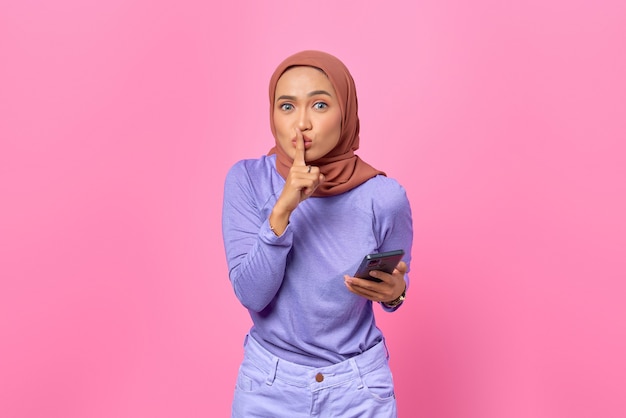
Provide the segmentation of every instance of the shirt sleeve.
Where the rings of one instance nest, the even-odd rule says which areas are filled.
[[[407,271],[405,274],[406,291],[408,296],[410,281],[409,275],[412,255],[413,233],[412,210],[405,189],[398,183],[393,181],[391,185],[387,184],[385,188],[386,192],[382,195],[387,198],[376,200],[378,207],[375,207],[375,224],[378,230],[378,235],[382,241],[379,244],[381,252],[402,249],[406,252],[403,260],[407,265]],[[380,305],[384,311],[393,312],[399,309],[403,304],[393,307],[389,307],[383,304]]]
[[[235,293],[242,305],[253,311],[260,312],[272,301],[281,286],[285,271],[287,257],[293,243],[293,234],[289,226],[281,236],[276,236],[270,228],[268,219],[270,208],[266,210],[263,194],[267,195],[270,191],[256,190],[253,186],[252,177],[245,164],[239,163],[232,167],[226,176],[222,212],[222,231],[229,272],[229,277]]]

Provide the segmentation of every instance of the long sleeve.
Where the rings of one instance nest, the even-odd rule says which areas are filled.
[[[292,232],[288,229],[278,238],[269,227],[268,217],[275,200],[271,190],[255,188],[248,170],[252,160],[233,166],[227,175],[225,182],[222,221],[223,235],[229,270],[229,276],[236,295],[242,304],[250,310],[259,312],[265,308],[275,296],[284,278],[287,255],[292,245]],[[259,196],[259,192],[269,194],[268,196]],[[256,178],[257,182],[261,183],[263,179]],[[255,169],[254,174],[258,174]]]

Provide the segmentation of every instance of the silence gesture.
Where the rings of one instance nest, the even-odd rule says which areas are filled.
[[[288,223],[290,214],[295,210],[299,203],[311,196],[318,186],[324,182],[324,176],[317,167],[306,164],[305,155],[305,148],[303,134],[298,128],[295,128],[295,154],[293,164],[286,179],[284,187],[273,209],[270,219],[270,224],[273,230],[277,235],[281,235]]]

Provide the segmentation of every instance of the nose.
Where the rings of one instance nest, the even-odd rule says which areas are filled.
[[[300,131],[304,131],[312,129],[311,128],[311,121],[308,109],[300,109],[297,120],[297,126]]]

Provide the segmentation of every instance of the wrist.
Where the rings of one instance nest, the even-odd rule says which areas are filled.
[[[382,304],[389,308],[394,308],[402,304],[404,301],[406,297],[406,283],[403,291],[400,296],[393,300],[392,301],[384,302],[381,301]]]
[[[281,236],[287,227],[289,220],[290,214],[289,212],[283,213],[278,213],[273,211],[270,215],[268,219],[269,226],[272,231],[277,236]]]

